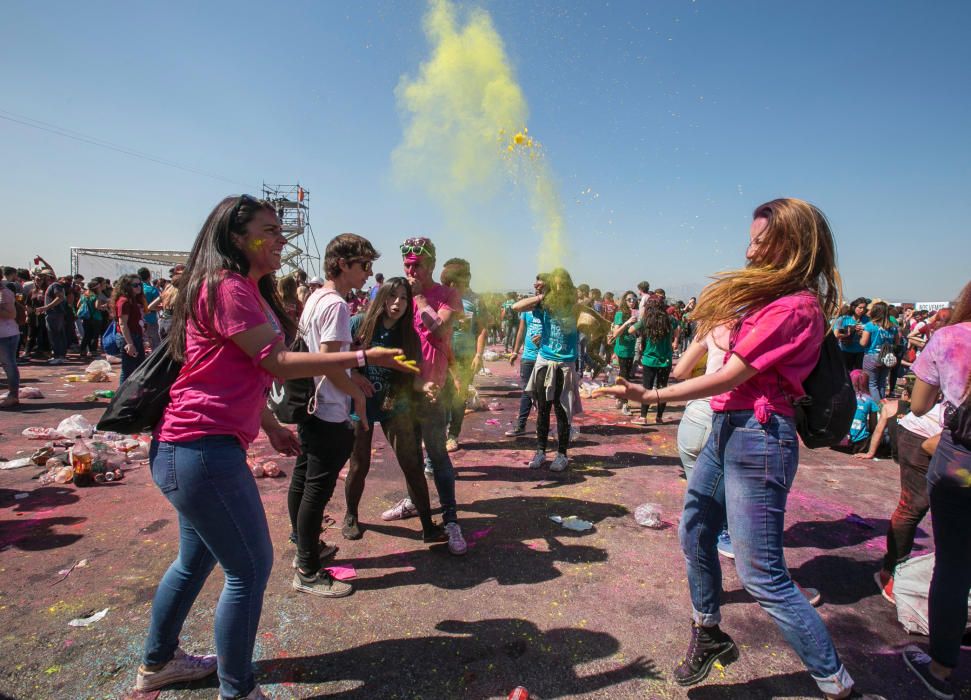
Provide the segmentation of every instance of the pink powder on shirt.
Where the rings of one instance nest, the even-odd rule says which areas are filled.
[[[201,328],[190,322],[186,335],[185,364],[170,391],[171,400],[155,432],[155,439],[168,442],[185,442],[216,435],[233,435],[246,447],[257,437],[260,427],[260,418],[273,377],[260,366],[275,345],[284,339],[279,322],[260,294],[255,282],[239,274],[228,272],[218,286],[213,320],[208,322],[207,285],[201,287],[196,309]],[[252,359],[230,339],[234,335],[269,322],[279,334]]]
[[[971,322],[963,322],[944,327],[934,333],[913,365],[912,370],[917,377],[926,383],[940,388],[947,402],[954,406],[960,406],[966,394],[968,379],[971,372]]]
[[[422,356],[420,377],[423,382],[433,382],[440,387],[444,385],[447,375],[449,359],[451,354],[451,331],[444,336],[437,336],[427,329],[422,321],[420,311],[415,304],[414,315],[414,327],[420,339]],[[431,309],[437,312],[441,309],[462,310],[461,299],[456,289],[435,283],[434,287],[427,288],[423,293]]]
[[[726,361],[734,353],[758,371],[756,375],[733,389],[712,398],[711,404],[713,411],[754,410],[757,420],[764,424],[773,413],[794,417],[793,400],[804,395],[803,383],[817,363],[825,330],[825,325],[821,308],[815,295],[807,291],[783,297],[744,318],[734,336],[732,348],[726,355]]]

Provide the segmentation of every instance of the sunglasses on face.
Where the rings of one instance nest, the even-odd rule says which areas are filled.
[[[362,270],[368,273],[372,272],[373,266],[373,261],[369,260],[355,259],[347,260],[347,264],[350,266],[356,264],[360,264]]]

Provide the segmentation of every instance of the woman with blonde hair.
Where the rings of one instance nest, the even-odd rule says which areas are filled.
[[[595,392],[644,403],[664,403],[712,396],[713,430],[690,475],[679,533],[687,564],[687,575],[693,611],[690,643],[684,659],[674,670],[675,681],[686,686],[702,682],[716,662],[728,663],[738,658],[739,651],[731,637],[720,629],[721,568],[715,544],[726,516],[738,574],[745,588],[773,618],[827,698],[859,697],[821,618],[792,581],[782,553],[785,505],[799,463],[793,401],[804,394],[802,385],[817,362],[828,320],[837,308],[841,290],[833,236],[821,210],[799,199],[778,199],[759,206],[754,212],[745,268],[720,274],[705,290],[694,315],[700,338],[724,324],[731,330],[726,362],[718,371],[664,388],[646,390],[626,381]]]

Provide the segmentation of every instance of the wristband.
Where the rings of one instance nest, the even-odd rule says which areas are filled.
[[[357,367],[362,368],[367,366],[367,360],[366,355],[364,350],[357,350]]]

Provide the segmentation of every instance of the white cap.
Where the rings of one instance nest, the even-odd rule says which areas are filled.
[[[313,277],[308,281],[308,285],[313,286],[311,285],[324,286],[324,280],[319,277]]]

